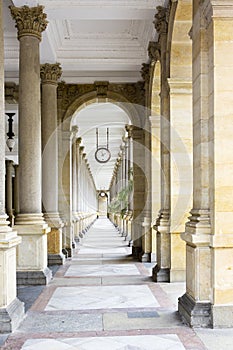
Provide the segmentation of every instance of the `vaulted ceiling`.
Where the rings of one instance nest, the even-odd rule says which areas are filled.
[[[164,4],[164,0],[39,0],[3,0],[5,60],[5,80],[18,83],[19,45],[15,23],[10,14],[9,5],[20,6],[26,5],[32,7],[39,4],[44,6],[44,11],[47,15],[48,24],[47,28],[42,34],[42,40],[40,46],[40,57],[41,63],[51,63],[60,62],[62,69],[62,79],[67,83],[92,83],[96,81],[106,81],[118,83],[129,82],[136,82],[141,80],[140,70],[143,63],[148,61],[148,55],[147,50],[149,41],[156,40],[156,34],[153,23],[156,7]],[[87,131],[94,127],[91,122],[95,113],[95,126],[98,120],[101,126],[103,117],[101,115],[107,112],[109,116],[118,114],[121,126],[114,128],[114,156],[109,164],[99,172],[91,156],[87,155],[98,188],[109,183],[118,151],[116,149],[116,140],[119,140],[118,148],[124,131],[122,122],[128,120],[124,113],[109,103],[105,110],[103,106],[95,109],[91,108],[82,113],[75,119],[82,124],[83,143],[88,148],[93,141],[93,134]],[[81,117],[85,115],[85,122]],[[17,117],[15,126],[17,130]]]

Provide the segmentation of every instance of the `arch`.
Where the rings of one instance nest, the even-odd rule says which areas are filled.
[[[67,130],[68,124],[65,122],[69,120],[71,121],[75,113],[76,113],[90,104],[98,102],[109,102],[118,105],[121,109],[125,111],[131,121],[132,124],[138,127],[143,127],[144,123],[144,106],[139,104],[135,104],[131,102],[122,95],[111,91],[108,92],[106,97],[98,97],[96,90],[91,92],[86,93],[81,96],[77,97],[74,101],[69,104],[61,119],[63,124],[63,125],[67,125],[66,128],[67,131],[71,129]]]

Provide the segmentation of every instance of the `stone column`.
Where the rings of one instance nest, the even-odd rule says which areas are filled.
[[[42,200],[44,216],[46,221],[52,230],[48,235],[48,265],[60,265],[64,263],[65,257],[62,251],[62,231],[63,223],[58,212],[58,141],[57,118],[57,82],[61,75],[61,68],[58,63],[54,64],[47,63],[42,65],[40,71],[42,87],[42,97],[41,95],[42,105],[41,109],[42,115]]]
[[[192,157],[192,90],[191,81],[174,78],[169,79],[170,90],[171,118],[170,148],[171,154],[170,174],[171,182],[170,194],[171,202],[170,234],[171,240],[171,259],[170,282],[185,281],[185,270],[186,266],[185,249],[185,243],[181,238],[180,234],[185,231],[185,223],[187,220],[189,211],[192,207],[192,187],[193,180]]]
[[[80,218],[81,220],[80,213],[80,203],[79,205],[80,199],[80,195],[79,191],[80,183],[79,175],[80,167],[80,145],[82,140],[79,136],[76,141],[75,143],[76,151],[75,150],[76,158],[76,171],[74,174],[74,175],[76,179],[76,198],[75,205],[76,221],[75,226],[74,239],[76,243],[80,242],[80,238],[82,238],[79,236],[80,228]]]
[[[5,211],[5,124],[4,101],[4,70],[3,23],[2,2],[0,2],[0,279],[1,283],[0,292],[0,333],[9,333],[15,330],[18,326],[24,315],[24,305],[16,298],[16,247],[21,243],[21,238],[17,236],[17,232],[12,230],[12,229],[9,225]]]
[[[77,139],[78,127],[76,126],[72,126],[72,133],[73,137],[72,142],[72,206],[73,226],[74,230],[73,235],[73,240],[74,246],[77,240],[74,239],[77,237],[77,222],[78,220],[76,207],[77,205],[77,195],[78,197],[77,190],[77,144],[76,146]]]
[[[212,1],[201,2],[193,0],[193,26],[192,30],[193,50],[193,125],[194,143],[193,148],[194,174],[193,207],[185,232],[182,236],[186,243],[187,269],[186,293],[179,300],[179,312],[186,321],[192,326],[215,327],[233,327],[233,237],[232,233],[233,219],[232,175],[233,169],[232,154],[233,140],[232,136],[233,128],[232,122],[233,114],[233,98],[231,80],[233,73],[233,65],[231,53],[233,49],[232,35],[233,25],[233,4],[220,1],[210,2]]]
[[[19,205],[19,166],[20,165],[16,164],[14,166],[15,175],[14,180],[14,192],[13,196],[14,200],[14,207],[15,213],[14,211],[15,216],[20,212]]]
[[[13,190],[12,186],[13,186],[12,180],[13,168],[13,161],[11,160],[6,160],[6,212],[9,218],[11,228],[12,227],[14,226],[13,202]]]
[[[73,137],[72,132],[64,130],[62,132],[62,150],[63,154],[62,175],[62,191],[63,197],[62,201],[63,211],[62,209],[63,215],[64,226],[63,235],[63,248],[70,258],[72,255],[73,231],[72,207],[72,141]]]
[[[128,197],[127,216],[127,229],[126,240],[128,240],[129,244],[131,247],[133,243],[132,238],[132,224],[133,204],[133,200],[132,202],[133,194],[133,147],[132,138],[133,126],[131,125],[126,125],[125,128],[127,132],[127,138],[128,142],[127,153],[127,182],[128,186],[130,185],[132,189],[129,193]]]
[[[16,22],[16,26],[18,30],[18,37],[20,44],[19,79],[19,139],[20,189],[20,213],[16,218],[16,228],[19,234],[22,238],[22,244],[19,246],[17,256],[17,280],[19,284],[46,284],[51,279],[52,273],[47,267],[47,233],[51,230],[43,218],[41,203],[41,127],[40,92],[40,68],[39,45],[41,38],[41,32],[44,31],[47,25],[46,16],[43,12],[43,7],[39,6],[30,8],[26,6],[19,8],[11,6],[11,13]]]
[[[145,198],[145,180],[144,167],[145,163],[144,158],[144,130],[138,127],[134,126],[132,135],[133,139],[133,177],[134,181],[133,204],[132,239],[133,240],[132,253],[134,258],[138,258],[142,250],[142,224],[144,216]]]
[[[154,115],[150,117],[151,129],[151,145],[152,161],[151,166],[152,164],[151,170],[152,186],[151,184],[152,201],[151,206],[152,204],[152,223],[155,223],[160,209],[161,203],[161,171],[160,173],[161,167],[161,156],[160,133],[160,119],[161,119],[160,115]],[[156,232],[153,227],[151,243],[151,256],[152,254],[151,260],[156,262],[157,256],[157,241]],[[156,230],[156,225],[155,228]]]
[[[170,113],[169,92],[169,88],[167,80],[168,75],[167,52],[167,32],[168,28],[167,19],[167,8],[159,6],[157,8],[158,12],[155,16],[155,28],[159,34],[159,39],[161,54],[160,62],[161,66],[161,133],[160,137],[161,141],[161,209],[158,218],[154,227],[157,232],[157,264],[153,269],[153,280],[157,282],[170,282],[170,258],[171,260],[170,251]]]

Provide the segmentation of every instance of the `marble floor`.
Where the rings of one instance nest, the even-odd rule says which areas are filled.
[[[28,290],[28,300],[26,294],[27,290],[21,289],[20,294],[29,305],[25,318],[17,330],[12,334],[3,338],[1,349],[10,350],[102,350],[108,349],[115,350],[194,350],[215,349],[208,344],[214,343],[211,333],[198,332],[184,325],[181,321],[177,312],[177,299],[184,293],[185,287],[184,283],[154,283],[150,277],[152,264],[140,263],[132,259],[131,249],[108,219],[100,218],[91,227],[87,233],[82,244],[75,249],[73,257],[57,270],[52,281],[38,292],[36,287]]]

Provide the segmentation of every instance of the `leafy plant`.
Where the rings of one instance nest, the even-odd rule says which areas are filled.
[[[127,186],[121,189],[120,192],[118,192],[117,196],[113,198],[111,202],[108,206],[108,210],[110,213],[121,214],[121,216],[122,218],[127,211],[130,196],[133,190],[133,181],[132,174],[133,176],[132,169],[133,168],[129,169],[129,173],[131,178],[128,181],[128,182]]]

